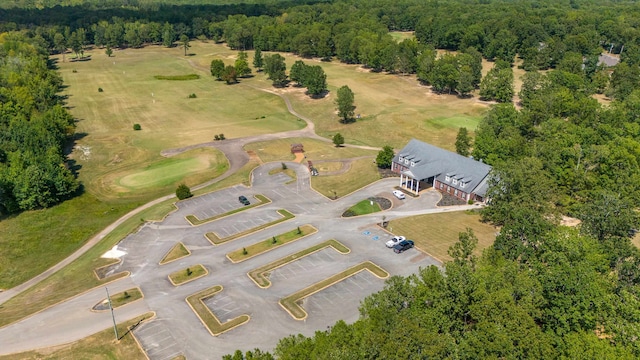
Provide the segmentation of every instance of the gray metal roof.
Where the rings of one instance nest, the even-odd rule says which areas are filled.
[[[492,168],[492,167],[486,164],[464,156],[434,146],[415,139],[412,139],[407,145],[394,156],[393,161],[399,164],[399,158],[408,159],[414,162],[414,166],[407,165],[402,161],[403,166],[409,166],[409,170],[405,171],[404,174],[421,180],[433,177],[442,182],[452,187],[468,193],[474,193],[484,197],[487,189],[486,179]],[[457,184],[453,185],[453,179],[457,179]],[[450,176],[450,181],[446,181],[446,176]]]
[[[612,56],[608,54],[600,54],[599,57],[598,61],[598,65],[606,65],[604,66],[611,67],[617,65],[619,62],[619,58]]]

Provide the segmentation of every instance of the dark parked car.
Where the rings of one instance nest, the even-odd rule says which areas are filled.
[[[394,252],[397,253],[401,253],[413,247],[414,247],[414,242],[411,240],[404,240],[393,247]]]
[[[238,198],[241,203],[245,205],[250,205],[250,201],[244,196],[239,196],[239,198]]]

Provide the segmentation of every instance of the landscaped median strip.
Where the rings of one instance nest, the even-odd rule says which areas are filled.
[[[265,196],[260,194],[253,196],[260,202],[245,206],[241,207],[222,214],[215,215],[215,216],[200,220],[194,215],[187,215],[185,218],[191,225],[196,226],[222,218],[243,211],[260,206],[266,204],[271,203],[271,200]]]
[[[276,269],[307,256],[322,250],[328,247],[331,247],[342,254],[348,254],[351,250],[337,240],[331,239],[296,253],[282,258],[253,270],[246,274],[260,287],[263,288],[267,288],[271,286],[271,283],[267,276],[268,273]]]
[[[162,259],[159,264],[163,265],[182,258],[190,255],[191,253],[185,246],[182,242],[178,242]]]
[[[226,255],[228,259],[235,263],[240,262],[274,249],[317,232],[317,229],[311,225],[306,224],[297,228],[251,245],[245,248],[238,249]]]
[[[217,336],[249,321],[250,317],[248,315],[244,314],[222,324],[219,320],[207,306],[204,302],[205,299],[212,297],[223,290],[223,286],[217,285],[215,286],[201,291],[186,298],[186,301],[208,330],[212,336]]]
[[[168,277],[170,281],[174,286],[178,286],[188,282],[193,281],[208,274],[207,270],[202,264],[198,264],[188,268],[180,270],[170,274]]]
[[[360,272],[360,271],[367,270],[377,277],[383,279],[389,276],[387,272],[375,264],[369,261],[365,261],[346,270],[321,281],[280,300],[279,303],[295,320],[302,320],[306,319],[307,315],[306,311],[298,304],[299,301],[341,281]]]
[[[217,245],[236,239],[249,234],[266,228],[273,225],[286,221],[295,217],[295,216],[286,210],[281,209],[276,211],[283,217],[279,219],[273,221],[247,230],[224,238],[219,238],[215,233],[211,232],[205,234],[205,236],[212,244]]]

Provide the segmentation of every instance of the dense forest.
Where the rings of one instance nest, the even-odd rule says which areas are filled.
[[[5,211],[45,207],[72,194],[78,185],[63,164],[62,146],[73,131],[73,122],[55,95],[60,83],[45,55],[71,49],[78,55],[88,46],[111,48],[138,47],[148,44],[173,45],[180,35],[225,43],[232,49],[292,52],[302,56],[360,64],[374,71],[413,75],[437,92],[465,97],[477,88],[482,97],[496,102],[476,128],[471,155],[494,166],[495,174],[489,192],[491,204],[482,211],[483,219],[501,227],[494,245],[477,258],[472,255],[476,240],[472,232],[463,233],[450,252],[453,260],[440,269],[432,267],[406,278],[392,277],[383,291],[362,301],[360,320],[352,324],[339,323],[310,337],[297,335],[282,339],[273,352],[278,359],[567,358],[640,359],[640,252],[629,241],[638,228],[637,200],[640,194],[640,9],[634,1],[513,1],[337,0],[333,1],[266,1],[255,4],[175,6],[149,3],[119,7],[83,6],[0,10],[0,32],[16,31],[2,34],[1,62],[0,165],[0,203]],[[229,359],[270,359],[273,355],[259,350],[225,356]],[[598,56],[607,50],[619,55],[621,62],[611,69],[599,63]],[[513,67],[517,62],[526,72],[519,95],[513,91]],[[570,215],[583,220],[580,228],[559,227],[559,216]],[[388,31],[414,31],[416,38],[396,42]],[[492,70],[482,78],[481,58],[495,62]],[[596,99],[595,94],[607,95],[606,106]],[[36,197],[31,189],[37,189],[51,197]],[[436,48],[454,51],[439,56]]]
[[[66,157],[64,151],[66,144],[75,131],[75,121],[62,104],[62,100],[58,95],[62,82],[61,78],[50,66],[47,50],[40,47],[37,42],[18,33],[4,33],[0,38],[0,214],[46,207],[53,205],[74,195],[79,187],[77,180],[65,163]]]

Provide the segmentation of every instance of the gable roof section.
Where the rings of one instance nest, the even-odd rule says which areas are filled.
[[[416,164],[403,173],[417,179],[426,179],[430,177],[435,177],[440,181],[467,193],[471,192],[484,196],[487,190],[486,181],[487,175],[491,172],[492,167],[486,164],[464,156],[434,146],[412,138],[407,145],[394,156],[393,161],[402,165],[407,166],[404,162],[400,163],[399,158],[407,159]],[[454,185],[452,181],[444,181],[447,176],[451,179],[457,179],[457,185]],[[464,187],[460,186],[464,183]]]

